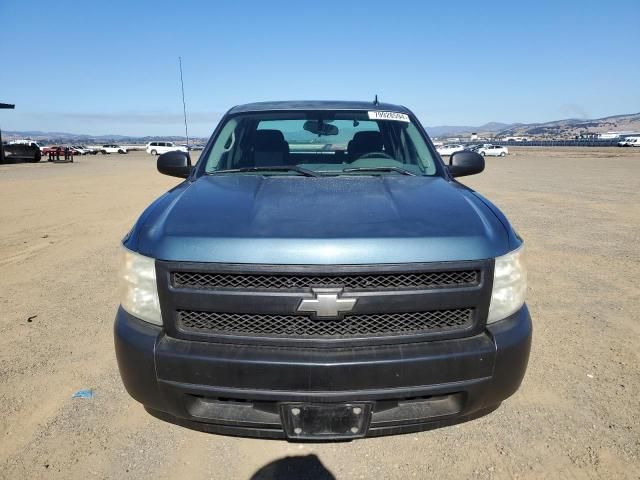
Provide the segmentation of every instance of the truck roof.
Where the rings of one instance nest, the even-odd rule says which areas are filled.
[[[230,109],[229,113],[241,113],[268,111],[315,110],[341,110],[384,111],[389,111],[408,114],[411,113],[406,107],[399,105],[384,103],[375,104],[370,101],[348,101],[303,100],[299,101],[274,101],[250,103],[236,106]]]

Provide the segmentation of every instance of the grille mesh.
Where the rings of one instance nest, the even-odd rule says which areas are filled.
[[[295,290],[307,289],[311,287],[339,287],[356,290],[406,288],[424,288],[477,285],[480,277],[479,270],[463,270],[459,271],[377,274],[313,275],[300,275],[211,273],[187,272],[173,272],[173,285],[178,288],[217,289],[221,288],[242,289]]]
[[[472,326],[473,322],[473,308],[420,312],[352,315],[340,320],[313,320],[308,316],[264,314],[224,313],[177,310],[179,328],[185,331],[213,334],[249,336],[302,337],[338,337],[410,334],[462,330]]]

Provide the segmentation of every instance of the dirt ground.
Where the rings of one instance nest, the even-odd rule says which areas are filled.
[[[156,173],[154,159],[142,153],[78,158],[76,163],[0,165],[0,478],[137,478],[292,478],[439,478],[640,478],[640,205],[640,149],[514,149],[507,158],[490,158],[485,173],[463,180],[495,202],[508,216],[527,243],[530,286],[527,300],[534,320],[534,339],[528,371],[521,389],[490,416],[458,426],[422,433],[337,444],[295,444],[207,435],[167,424],[148,415],[123,389],[116,366],[111,325],[117,305],[117,270],[119,243],[145,205],[179,181]],[[72,393],[85,388],[93,389],[93,399],[72,399]]]

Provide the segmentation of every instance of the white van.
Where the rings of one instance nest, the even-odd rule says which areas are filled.
[[[172,142],[164,142],[160,141],[158,142],[151,142],[147,143],[146,148],[146,152],[153,155],[158,155],[166,153],[172,151],[181,151],[186,153],[188,152],[187,148],[182,146],[176,145]]]
[[[640,136],[633,136],[631,137],[627,137],[617,143],[618,146],[623,147],[640,147]]]

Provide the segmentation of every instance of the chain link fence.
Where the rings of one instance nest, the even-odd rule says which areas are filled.
[[[473,142],[461,142],[466,145],[488,143],[506,146],[519,146],[560,147],[615,147],[621,139],[608,139],[604,140],[600,139],[559,140],[539,140],[517,141],[512,140],[508,141],[502,141],[497,139],[480,142],[477,141]]]

